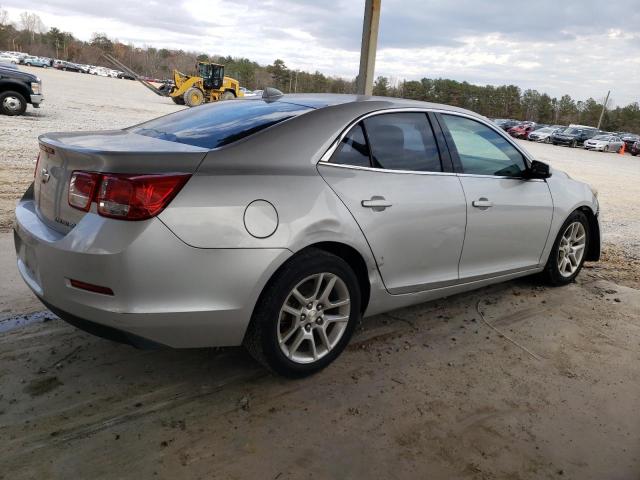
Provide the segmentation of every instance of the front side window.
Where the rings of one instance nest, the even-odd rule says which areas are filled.
[[[526,169],[525,161],[521,153],[502,136],[490,128],[477,121],[463,117],[453,115],[443,114],[442,117],[453,139],[464,173],[483,175],[520,177]]]
[[[435,138],[426,114],[409,112],[411,113],[391,113],[377,115],[367,118],[363,121],[370,147],[373,167],[395,170],[438,172],[442,171],[439,152]]]
[[[332,157],[331,162],[337,164],[367,167],[371,166],[370,162],[369,149],[363,130],[362,125],[359,123],[351,129],[347,135],[342,140],[338,148]]]

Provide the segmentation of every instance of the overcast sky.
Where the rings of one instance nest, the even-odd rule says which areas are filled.
[[[382,0],[382,7],[376,75],[384,75],[396,80],[443,77],[480,84],[512,83],[524,88],[533,88],[557,96],[567,93],[578,99],[593,97],[600,100],[610,88],[614,102],[621,105],[640,100],[640,0],[535,0],[531,1],[483,0]],[[246,57],[266,65],[281,57],[290,68],[321,71],[326,74],[352,78],[357,75],[364,0],[236,0],[232,2],[213,0],[166,1],[124,0],[0,0],[14,21],[24,9],[38,13],[47,27],[55,26],[87,41],[93,32],[102,32],[123,42]]]

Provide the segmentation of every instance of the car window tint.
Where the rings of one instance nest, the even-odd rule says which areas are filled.
[[[134,133],[164,140],[187,144],[205,148],[215,148],[232,143],[266,128],[306,112],[313,109],[309,107],[283,102],[274,102],[268,103],[261,100],[238,100],[212,103],[194,108],[182,110],[127,129]]]
[[[425,113],[390,113],[373,116],[364,120],[364,124],[371,151],[372,163],[374,167],[392,170],[427,171],[441,172],[442,168],[437,143]]]
[[[484,175],[509,176],[519,176],[525,171],[525,160],[518,150],[511,145],[507,140],[498,133],[477,121],[462,117],[444,114],[442,117],[451,134],[461,162],[464,173]]]
[[[369,149],[361,124],[356,124],[342,140],[340,145],[334,154],[331,160],[332,163],[347,165],[367,167],[371,166],[370,162]]]

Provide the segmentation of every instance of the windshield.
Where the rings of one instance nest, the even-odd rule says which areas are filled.
[[[609,136],[603,135],[598,135],[593,138],[593,140],[598,140],[605,141],[609,139]]]
[[[556,130],[553,128],[548,127],[544,127],[544,128],[539,129],[534,132],[538,133],[551,133]]]
[[[259,100],[229,100],[231,101],[218,102],[176,112],[127,129],[133,133],[150,137],[212,149],[229,144],[251,135],[271,126],[309,111],[310,107],[277,101],[270,103]]]
[[[572,135],[576,135],[582,132],[583,131],[575,128],[567,128],[561,133]]]

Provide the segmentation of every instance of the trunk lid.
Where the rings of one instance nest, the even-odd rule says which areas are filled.
[[[88,213],[72,207],[68,204],[68,194],[69,182],[72,172],[76,170],[91,172],[140,174],[175,173],[193,173],[209,150],[206,149],[135,134],[124,130],[114,131],[45,134],[39,137],[40,146],[39,159],[34,182],[34,196],[37,212],[41,220],[51,228],[62,233],[68,233]],[[95,211],[94,204],[91,211]]]

